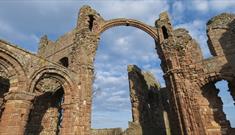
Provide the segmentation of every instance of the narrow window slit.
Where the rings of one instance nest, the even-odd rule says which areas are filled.
[[[91,32],[93,27],[94,21],[95,19],[93,15],[88,15],[89,17],[88,24],[89,22],[89,29]]]
[[[163,25],[162,30],[164,39],[168,39],[168,37],[169,37],[167,28],[164,26]]]

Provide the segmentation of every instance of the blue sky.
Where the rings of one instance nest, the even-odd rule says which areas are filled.
[[[47,34],[50,39],[55,40],[60,36],[74,28],[76,24],[77,16],[79,9],[82,5],[90,5],[95,9],[106,19],[119,18],[121,17],[137,19],[153,26],[155,21],[160,13],[164,11],[168,11],[174,28],[182,27],[188,29],[193,38],[197,40],[200,45],[205,58],[211,57],[206,42],[206,23],[210,18],[223,12],[235,13],[235,1],[229,0],[196,0],[192,1],[154,0],[147,0],[143,1],[137,0],[133,1],[107,0],[92,1],[58,0],[40,0],[24,0],[20,1],[14,0],[0,0],[0,38],[16,44],[25,49],[35,53],[37,50],[39,40],[42,35]],[[162,76],[162,72],[160,68],[160,61],[154,49],[154,41],[149,35],[142,31],[131,27],[116,27],[106,31],[101,35],[101,39],[96,57],[95,66],[96,78],[94,87],[97,92],[94,98],[92,120],[92,125],[94,128],[115,127],[127,127],[128,121],[131,121],[131,114],[128,83],[126,69],[128,64],[136,64],[144,70],[152,71],[163,87],[165,85]],[[224,99],[225,109],[228,113],[234,127],[235,125],[235,117],[231,115],[232,113],[235,114],[233,103],[229,98],[229,94],[224,91],[221,95]],[[217,86],[227,90],[226,83],[223,82]]]

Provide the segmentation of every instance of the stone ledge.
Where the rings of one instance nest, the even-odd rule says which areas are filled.
[[[34,93],[24,92],[8,92],[5,96],[5,100],[21,100],[32,101],[34,99],[35,95]]]

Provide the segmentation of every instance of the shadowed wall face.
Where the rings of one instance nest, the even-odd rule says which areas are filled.
[[[162,97],[160,90],[160,85],[159,84],[154,77],[150,72],[142,72],[137,66],[133,65],[129,65],[128,68],[128,73],[130,92],[131,103],[132,107],[132,111],[133,123],[137,124],[140,126],[143,135],[153,135],[157,133],[163,135],[167,134],[166,131],[166,127],[170,128],[169,127],[169,125],[166,125],[168,120],[167,116],[164,117],[164,112],[163,101],[161,95]]]
[[[30,113],[28,123],[26,127],[26,134],[29,135],[42,135],[46,134],[57,135],[59,134],[61,125],[63,112],[61,106],[61,105],[63,101],[63,95],[64,93],[62,88],[53,93],[54,92],[47,92],[37,97],[36,98],[33,104],[34,106]]]
[[[224,112],[223,111],[223,103],[221,99],[218,95],[219,91],[220,90],[215,87],[215,84],[211,83],[210,83],[202,87],[202,93],[204,97],[205,97],[204,102],[205,103],[203,107],[204,108],[204,112],[203,112],[205,117],[203,117],[204,125],[206,125],[206,130],[207,134],[228,134],[229,130],[231,127],[229,122],[226,118],[226,116]]]
[[[10,87],[10,84],[9,79],[8,79],[4,77],[0,76],[0,118],[1,120],[1,115],[4,109],[4,93],[5,95],[8,91]]]
[[[123,25],[136,27],[143,30],[152,36],[156,43],[156,48],[158,55],[161,60],[161,66],[164,73],[164,77],[166,84],[166,88],[160,88],[151,74],[142,72],[137,66],[129,66],[128,71],[133,117],[133,122],[129,122],[129,127],[124,133],[149,135],[162,134],[169,130],[169,120],[171,126],[170,131],[172,134],[181,135],[189,134],[198,135],[207,134],[209,135],[234,133],[234,129],[230,127],[221,108],[222,104],[217,91],[213,83],[223,79],[228,81],[230,92],[235,100],[235,88],[234,84],[235,76],[235,37],[235,14],[222,14],[215,17],[209,21],[207,25],[208,39],[208,45],[214,57],[207,59],[203,59],[198,44],[192,38],[185,29],[173,29],[169,18],[166,12],[161,14],[154,27],[145,24],[137,20],[121,18],[122,19],[104,20],[95,10],[88,6],[83,6],[80,11],[77,23],[77,27],[54,42],[50,40],[45,36],[41,38],[38,55],[34,55],[7,42],[0,40],[0,105],[2,109],[4,102],[4,112],[1,108],[0,134],[3,135],[28,134],[41,134],[86,135],[90,135],[91,123],[92,86],[94,75],[94,60],[99,40],[99,36],[102,32],[111,27]],[[63,94],[59,89],[62,84],[64,91],[64,95],[66,103],[61,106]],[[1,71],[8,73],[7,77],[3,76]],[[63,117],[63,127],[60,125]],[[51,87],[55,91],[49,91]],[[44,79],[42,75],[46,75]],[[64,117],[60,116],[64,113]]]

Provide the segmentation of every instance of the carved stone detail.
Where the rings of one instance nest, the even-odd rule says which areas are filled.
[[[35,88],[35,90],[42,93],[49,92],[55,92],[62,87],[59,81],[55,79],[51,78],[44,78],[40,80],[37,84]]]
[[[224,13],[212,18],[207,24],[208,46],[213,57],[206,59],[203,58],[200,47],[197,43],[189,34],[187,30],[181,28],[174,29],[168,16],[167,12],[161,13],[155,23],[155,26],[150,26],[142,22],[133,19],[121,18],[109,20],[104,20],[100,14],[89,6],[83,6],[80,11],[77,22],[77,26],[71,31],[65,34],[55,41],[50,40],[47,36],[42,37],[40,41],[39,51],[36,55],[20,48],[6,41],[0,40],[0,104],[1,108],[0,115],[0,134],[16,134],[16,130],[12,130],[12,128],[17,129],[17,133],[23,135],[33,103],[34,107],[38,109],[32,116],[34,120],[38,122],[37,126],[44,129],[34,130],[28,129],[30,134],[34,131],[36,132],[32,134],[43,134],[41,133],[68,135],[90,135],[91,123],[92,86],[94,77],[94,64],[95,56],[99,41],[100,35],[103,31],[116,26],[131,26],[142,30],[149,34],[155,40],[157,53],[161,61],[161,67],[164,73],[164,77],[166,84],[166,88],[159,88],[157,84],[150,74],[145,74],[135,67],[129,73],[130,88],[134,122],[130,124],[130,128],[123,134],[133,134],[134,130],[143,131],[140,129],[151,129],[154,133],[184,135],[188,134],[193,135],[218,135],[220,134],[225,135],[235,133],[234,129],[230,125],[221,109],[222,105],[220,98],[218,96],[218,90],[213,86],[216,82],[224,79],[228,81],[231,95],[235,100],[235,61],[235,50],[234,46],[235,42],[235,14]],[[62,124],[58,126],[58,111],[64,109]],[[37,119],[45,115],[45,121],[43,127]],[[66,66],[59,64],[61,59],[65,57],[67,58]],[[102,130],[103,133],[112,133],[118,130]],[[35,104],[34,95],[37,95],[38,103]],[[46,97],[56,97],[58,98],[41,98],[42,94]],[[59,102],[58,97],[62,97],[64,93],[64,98]],[[152,102],[148,96],[154,97]],[[50,123],[47,118],[54,120]],[[52,127],[47,132],[47,127]],[[139,132],[141,135],[146,133]]]

